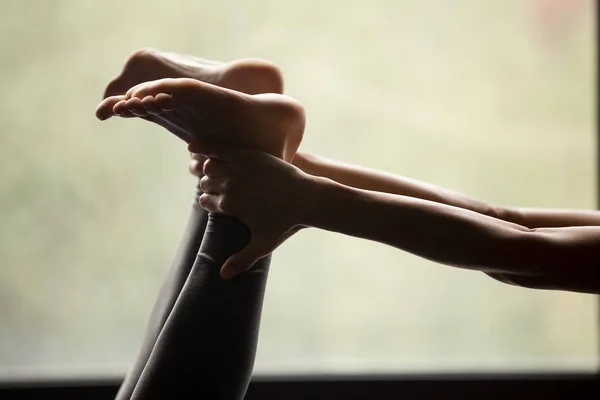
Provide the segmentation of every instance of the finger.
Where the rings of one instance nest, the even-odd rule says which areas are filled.
[[[205,193],[212,194],[225,194],[226,190],[226,179],[222,178],[211,178],[205,175],[200,179],[199,186],[201,190]]]
[[[203,162],[198,160],[191,160],[188,167],[190,173],[196,176],[200,177],[204,176],[203,171]]]
[[[120,101],[125,99],[124,94],[119,96],[112,96],[105,99],[97,106],[95,113],[96,117],[100,120],[105,120],[115,115],[113,111],[114,106]]]
[[[224,176],[229,174],[228,163],[214,158],[209,158],[203,163],[202,170],[203,174],[212,177],[219,177]]]
[[[257,261],[265,256],[270,252],[258,241],[253,242],[251,241],[245,248],[229,257],[224,264],[220,272],[223,279],[230,279],[250,269]]]
[[[214,194],[203,193],[199,199],[199,203],[202,208],[209,212],[214,213],[218,213],[223,214],[223,213],[219,206],[220,203],[219,200],[220,195]]]

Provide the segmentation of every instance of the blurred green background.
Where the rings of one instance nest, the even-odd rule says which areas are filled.
[[[187,172],[188,156],[185,145],[160,128],[139,120],[96,121],[93,113],[107,82],[118,73],[128,54],[139,47],[152,47],[226,61],[248,56],[267,58],[283,68],[287,94],[305,104],[308,120],[303,149],[348,162],[360,164],[432,182],[496,204],[542,207],[596,208],[595,50],[593,1],[556,0],[379,0],[290,2],[271,0],[179,1],[3,0],[0,4],[1,86],[0,109],[0,378],[28,375],[123,375],[136,353],[148,316],[186,221],[195,181]],[[450,371],[592,369],[598,366],[597,296],[530,290],[506,286],[477,273],[439,266],[386,246],[309,229],[287,241],[274,256],[265,304],[256,366],[256,373]]]

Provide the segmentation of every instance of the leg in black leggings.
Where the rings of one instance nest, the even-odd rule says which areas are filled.
[[[212,215],[209,219],[198,257],[153,349],[131,398],[163,398],[201,395],[210,398],[235,399],[243,397],[252,371],[269,260],[267,256],[254,269],[234,279],[225,281],[220,276],[220,269],[226,259],[244,247],[249,242],[249,231],[241,222],[228,217]],[[289,161],[296,152],[304,131],[304,110],[298,102],[286,96],[251,96],[192,79],[164,79],[141,84],[124,96],[108,97],[99,107],[99,111],[110,107],[115,115],[147,117],[153,114],[161,117],[151,120],[176,134],[185,133],[193,141],[206,136],[217,138],[223,144],[257,149]]]
[[[123,94],[130,88],[142,82],[168,77],[175,78],[186,77],[208,82],[219,86],[249,94],[270,93],[283,93],[283,79],[279,70],[274,64],[263,60],[253,59],[244,59],[226,63],[213,62],[192,57],[160,52],[150,49],[144,49],[132,53],[120,74],[110,82],[105,91],[104,97]],[[207,215],[195,200],[183,239],[161,290],[148,324],[147,331],[137,358],[126,378],[117,396],[118,400],[130,399],[132,393],[153,349],[160,332],[173,307],[186,280],[200,246],[207,219]],[[106,119],[111,113],[112,105],[108,108],[99,108],[96,113],[100,119]],[[241,230],[231,235],[226,235],[225,239],[242,236]]]
[[[220,276],[220,268],[228,257],[243,248],[249,241],[250,233],[246,226],[237,219],[211,213],[198,255],[181,292],[162,330],[134,391],[132,399],[242,399],[249,383],[255,356],[262,305],[270,261],[270,256],[259,261],[247,272],[229,280],[223,280]]]
[[[186,281],[200,247],[208,219],[208,213],[200,207],[198,202],[201,192],[197,187],[186,227],[181,241],[162,286],[148,322],[146,332],[138,355],[123,382],[116,397],[117,400],[129,400],[148,360],[160,333]]]

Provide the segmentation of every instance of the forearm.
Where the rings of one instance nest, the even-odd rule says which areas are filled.
[[[579,226],[600,226],[600,212],[596,210],[557,209],[526,208],[503,208],[498,210],[499,214],[502,219],[522,225],[531,228],[543,228]]]
[[[314,194],[303,224],[387,244],[432,261],[456,267],[481,270],[487,272],[505,272],[525,274],[536,274],[540,266],[548,263],[553,254],[544,247],[548,244],[531,230],[525,227],[456,207],[404,196],[368,191],[345,186],[328,179],[315,178]]]
[[[461,208],[473,211],[478,213],[498,218],[501,211],[492,206],[463,194],[424,182],[402,176],[355,165],[334,161],[318,155],[302,152],[298,152],[292,163],[308,174],[328,178],[341,184],[359,189],[412,197]]]
[[[431,184],[413,179],[393,174],[331,160],[321,156],[303,152],[299,152],[292,163],[310,175],[325,177],[342,184],[356,188],[417,198],[464,209],[517,224],[528,228],[582,226],[600,226],[600,212],[593,210],[561,210],[530,208],[514,208],[491,205],[460,193]]]

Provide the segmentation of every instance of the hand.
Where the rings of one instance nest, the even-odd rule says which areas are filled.
[[[259,259],[269,254],[291,236],[303,227],[300,223],[310,208],[311,192],[315,186],[313,178],[294,166],[275,157],[258,151],[227,147],[207,142],[194,142],[188,147],[189,151],[209,157],[202,165],[204,176],[200,181],[200,188],[204,193],[200,198],[200,205],[209,212],[220,213],[238,218],[250,228],[251,240],[246,247],[226,260],[221,270],[222,277],[227,279],[247,270]],[[199,160],[193,160],[190,165],[191,172],[199,176]]]
[[[208,160],[208,157],[198,153],[191,153],[190,151],[190,155],[192,159],[189,164],[189,172],[201,179],[204,175],[203,170],[203,165],[206,160]]]

